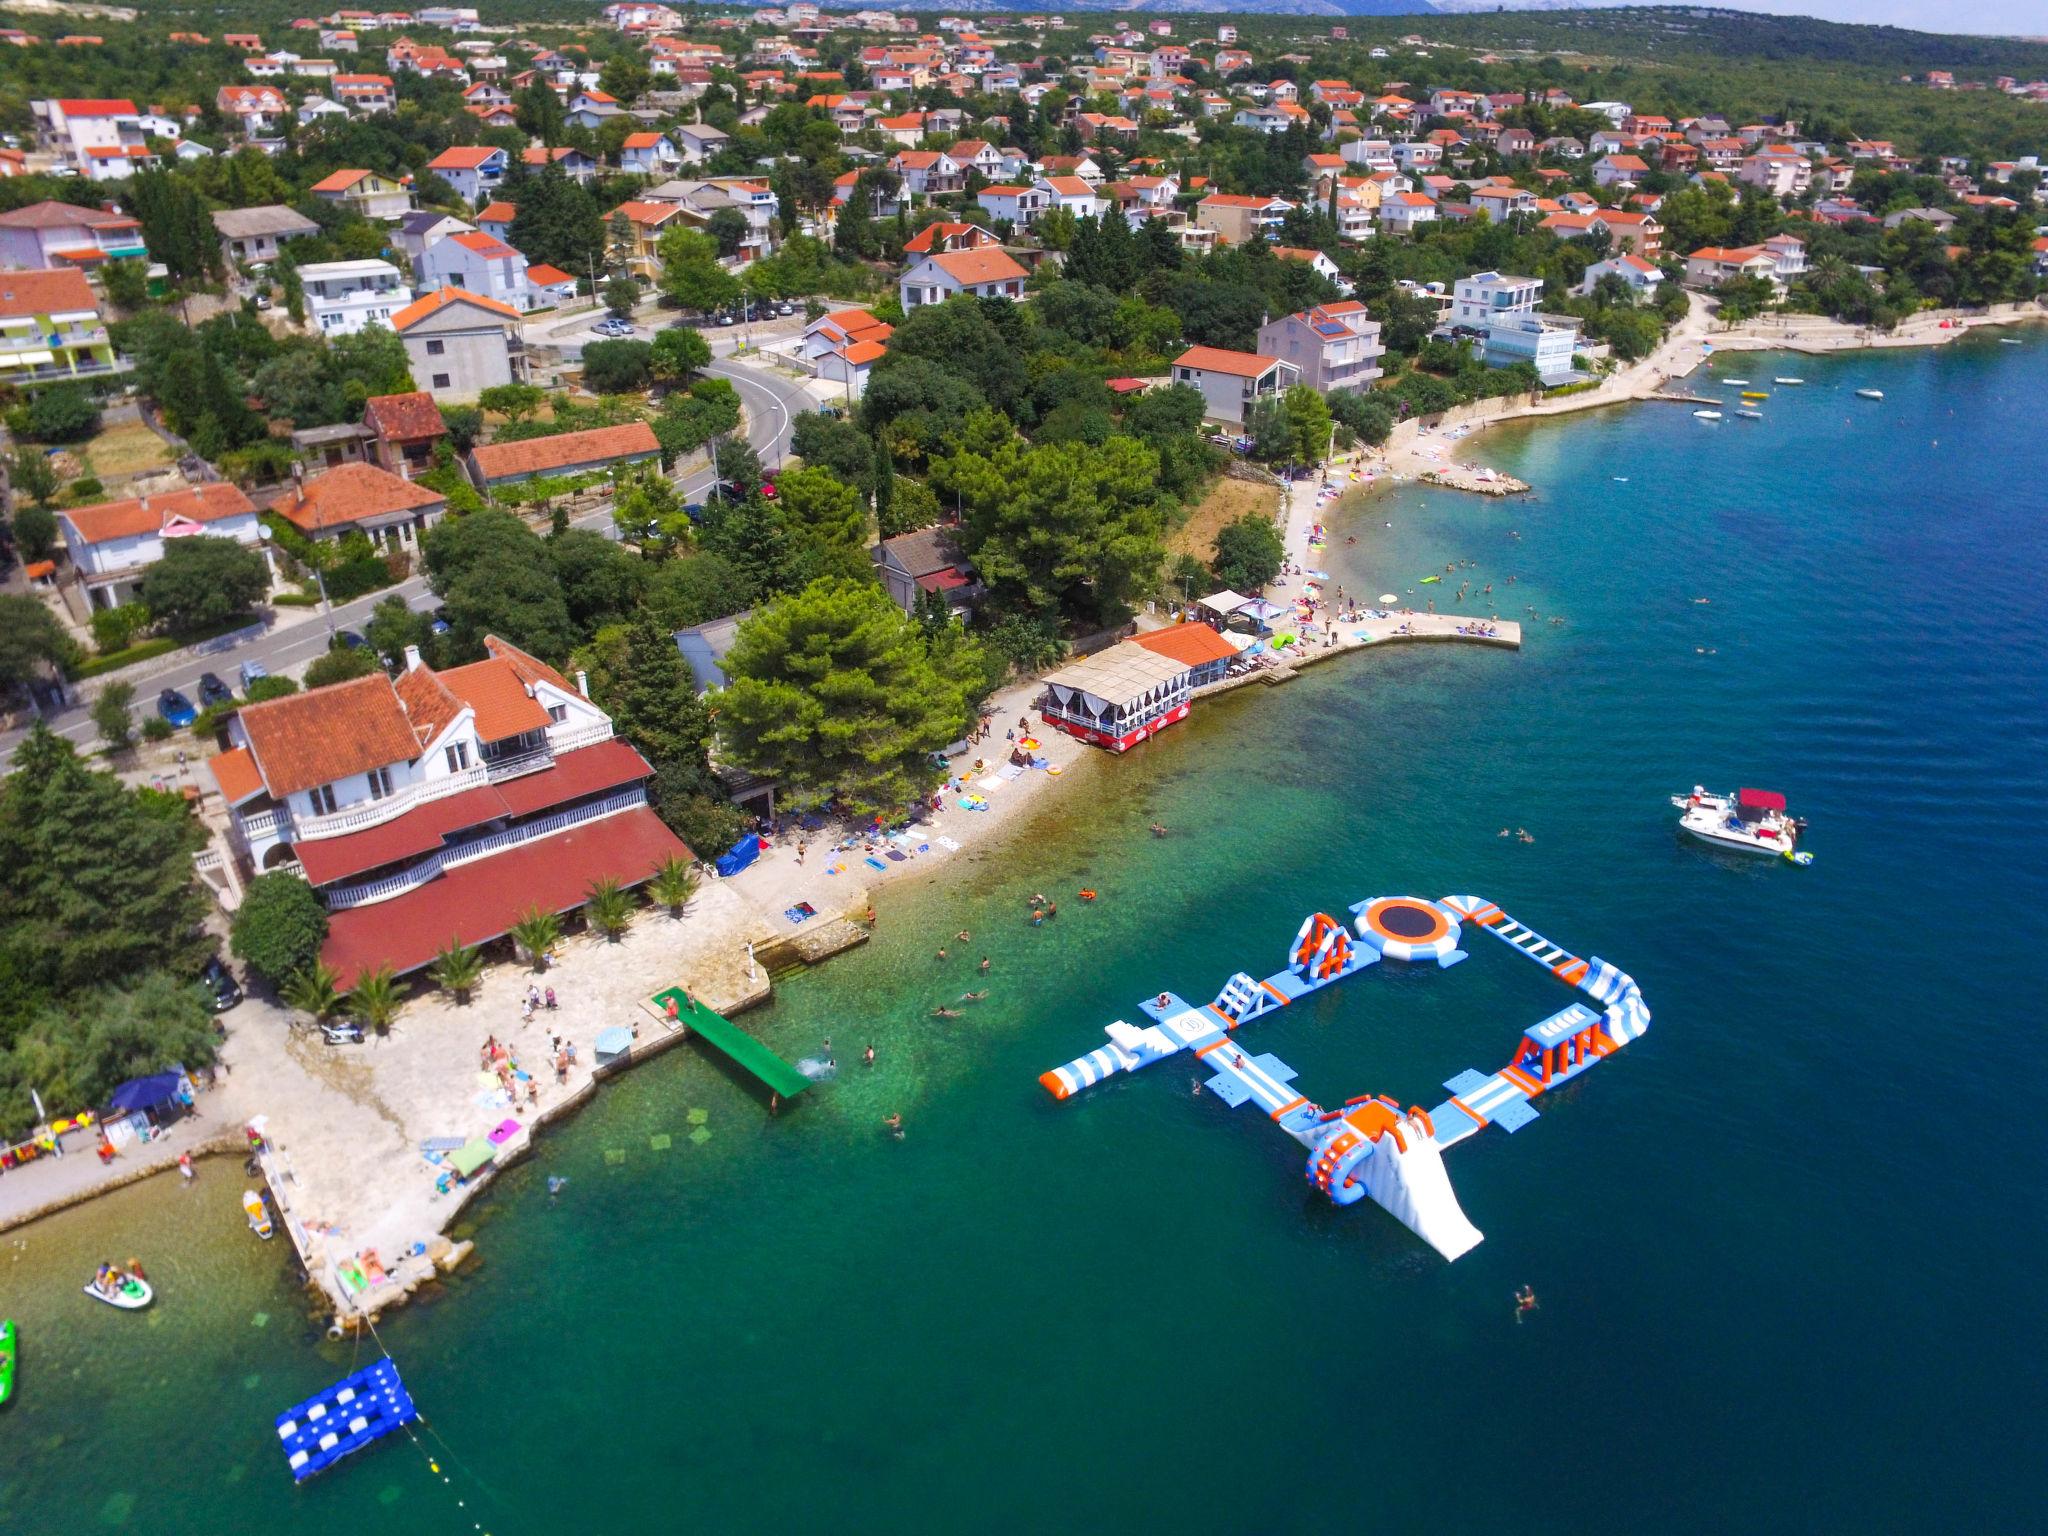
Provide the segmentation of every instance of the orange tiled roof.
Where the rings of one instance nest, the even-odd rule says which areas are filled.
[[[1191,667],[1231,658],[1237,654],[1236,648],[1207,623],[1194,622],[1181,624],[1133,637],[1135,643],[1157,654]]]
[[[383,672],[244,707],[238,717],[270,794],[280,797],[344,779],[371,769],[413,759],[420,747],[391,680]]]
[[[968,285],[1025,278],[1027,274],[1024,268],[1000,248],[983,248],[942,254],[927,258],[956,281]]]
[[[527,693],[526,686],[513,667],[503,660],[494,658],[436,673],[441,686],[473,710],[479,738],[487,744],[529,731],[546,729],[549,719],[546,709]]]
[[[1261,377],[1278,363],[1279,359],[1256,354],[1198,345],[1190,347],[1174,361],[1179,366],[1249,378]]]
[[[0,272],[0,317],[14,318],[61,313],[98,311],[98,301],[82,272],[72,268]]]
[[[208,765],[224,798],[229,805],[238,805],[264,790],[264,781],[252,755],[247,748],[237,748],[216,755],[208,760]]]
[[[400,511],[439,507],[445,498],[368,462],[339,465],[309,479],[297,492],[279,501],[273,509],[303,532],[312,533],[346,527],[365,519]]]
[[[475,169],[481,167],[493,158],[504,154],[503,150],[495,146],[452,146],[428,162],[428,169],[438,171],[448,169]]]
[[[386,438],[417,438],[444,435],[447,429],[432,396],[425,391],[370,397],[365,403],[365,414],[373,429]]]
[[[659,444],[645,421],[554,435],[509,443],[483,445],[472,451],[477,466],[487,483],[514,476],[541,474],[582,465],[605,463],[632,455],[659,453]]]
[[[65,510],[60,514],[88,544],[158,531],[174,518],[204,523],[255,511],[252,502],[239,488],[224,481],[145,497],[106,502]]]
[[[511,306],[494,299],[467,290],[451,287],[433,289],[397,312],[391,318],[392,328],[402,334],[412,326],[452,304],[465,303],[501,317],[516,320],[520,318],[519,312]]]

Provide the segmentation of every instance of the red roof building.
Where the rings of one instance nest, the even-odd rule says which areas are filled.
[[[594,880],[639,884],[669,857],[693,857],[647,805],[649,765],[574,682],[538,659],[492,636],[481,661],[436,672],[408,649],[405,668],[243,707],[229,729],[236,746],[210,759],[209,768],[230,812],[230,844],[250,870],[291,869],[312,884],[331,916],[322,956],[344,989],[379,966],[401,974],[426,966],[447,943],[482,944],[506,933],[531,909],[562,913],[582,904]]]

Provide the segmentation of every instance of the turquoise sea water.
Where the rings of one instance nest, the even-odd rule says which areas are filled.
[[[1291,686],[1204,703],[1186,726],[1070,784],[966,886],[889,895],[876,943],[788,986],[746,1024],[793,1056],[832,1038],[842,1077],[775,1121],[709,1060],[676,1051],[613,1085],[472,1213],[485,1258],[436,1302],[391,1314],[382,1332],[441,1438],[445,1484],[403,1440],[294,1490],[268,1428],[274,1413],[345,1369],[350,1348],[319,1342],[274,1254],[237,1238],[239,1174],[215,1163],[193,1191],[160,1180],[0,1241],[0,1308],[24,1326],[20,1399],[0,1414],[0,1529],[543,1531],[1269,1530],[1328,1520],[1525,1531],[2022,1529],[2037,1526],[2045,1231],[2033,1100],[2041,968],[2023,928],[2048,897],[2044,803],[2048,337],[1822,361],[1735,357],[1705,378],[1801,373],[1754,424],[1654,405],[1494,433],[1483,455],[1541,489],[1511,504],[1404,489],[1339,513],[1330,567],[1351,591],[1400,591],[1464,558],[1504,618],[1538,609],[1521,654],[1420,647],[1336,660]],[[1250,1110],[1228,1113],[1174,1061],[1055,1105],[1035,1083],[1160,987],[1207,997],[1232,970],[1273,971],[1302,915],[1378,894],[1474,892],[1637,977],[1656,1016],[1651,1033],[1558,1095],[1513,1139],[1491,1130],[1445,1160],[1483,1245],[1449,1266],[1369,1203],[1337,1211],[1307,1189],[1298,1150]],[[1371,1091],[1434,1104],[1442,1078],[1504,1061],[1518,1030],[1564,1002],[1537,970],[1479,934],[1451,973],[1375,970],[1247,1030],[1324,1103]],[[1665,798],[1694,784],[1780,788],[1813,823],[1811,869],[1725,857],[1679,842]],[[94,1259],[145,1254],[163,1299],[138,1320],[77,1295]],[[951,934],[992,957],[991,998],[953,1022],[926,1015],[979,983]],[[1102,890],[1033,931],[1025,897]],[[1543,1308],[1517,1325],[1508,1298],[1527,1282]]]

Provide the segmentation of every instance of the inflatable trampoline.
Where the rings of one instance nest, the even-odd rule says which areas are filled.
[[[1445,968],[1467,957],[1458,946],[1462,931],[1458,918],[1444,905],[1416,897],[1375,897],[1353,906],[1359,940],[1386,959],[1411,962],[1432,961]]]

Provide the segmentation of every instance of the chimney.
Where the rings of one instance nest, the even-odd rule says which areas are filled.
[[[588,691],[587,672],[579,669],[576,674],[577,691],[582,697],[588,698]]]
[[[405,670],[409,672],[420,669],[423,665],[421,654],[417,644],[407,644],[403,651]]]

